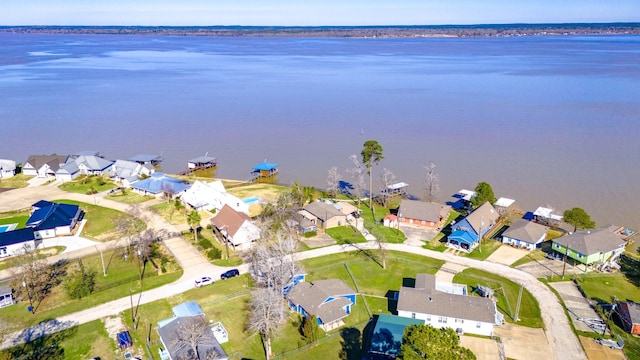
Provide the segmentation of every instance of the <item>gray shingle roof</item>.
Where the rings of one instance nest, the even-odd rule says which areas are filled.
[[[579,231],[569,235],[560,237],[552,240],[555,242],[571,249],[585,255],[589,255],[609,252],[620,248],[625,245],[625,241],[612,232],[610,228],[602,228],[600,229]]]
[[[350,300],[339,296],[353,295],[356,292],[340,280],[334,279],[327,280],[318,280],[312,283],[305,282],[301,282],[294,286],[292,290],[287,295],[287,299],[291,302],[300,306],[308,313],[312,315],[316,315],[323,323],[327,324],[340,319],[348,315],[343,308],[351,304]],[[328,298],[336,298],[327,302]]]
[[[443,214],[449,214],[450,206],[430,202],[426,202],[414,200],[402,199],[398,212],[399,216],[401,217],[418,220],[432,222],[438,222]]]
[[[476,209],[470,214],[466,218],[469,223],[473,228],[478,235],[481,228],[485,229],[489,226],[494,225],[498,218],[499,218],[499,214],[497,212],[489,202],[485,202],[485,203]]]
[[[305,210],[322,220],[325,221],[334,217],[339,216],[345,216],[341,211],[337,209],[334,205],[319,201],[317,201],[309,204],[304,207]]]
[[[495,305],[491,299],[481,297],[451,294],[435,290],[435,276],[428,274],[418,274],[416,278],[416,288],[401,287],[398,300],[397,310],[461,319],[491,323],[495,323]],[[424,288],[418,287],[425,286]]]
[[[523,219],[519,219],[513,223],[502,235],[509,238],[518,240],[533,244],[537,243],[547,232],[549,228],[545,226]]]
[[[206,355],[209,351],[217,351],[221,359],[228,359],[227,355],[218,342],[208,326],[205,327],[207,332],[198,342],[197,349],[199,357],[195,357],[190,347],[176,342],[178,338],[180,329],[186,322],[193,321],[205,322],[201,316],[189,316],[187,317],[177,317],[170,321],[165,323],[158,328],[158,332],[165,346],[173,359],[184,358],[184,356],[195,359],[198,358],[204,359]]]

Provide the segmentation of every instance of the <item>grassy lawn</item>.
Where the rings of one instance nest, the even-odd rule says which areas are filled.
[[[0,217],[0,225],[11,224],[17,223],[16,229],[20,229],[25,227],[26,223],[29,218],[29,215],[21,215],[23,216],[18,216],[8,217],[4,218]]]
[[[131,215],[115,210],[99,206],[86,203],[69,200],[59,200],[55,202],[78,205],[86,212],[85,218],[87,222],[81,235],[92,240],[99,241],[107,241],[117,239],[121,237],[119,233],[116,230],[116,219],[119,217],[131,217]]]
[[[168,222],[171,224],[187,224],[187,214],[184,208],[180,209],[176,209],[175,205],[175,201],[166,201],[159,204],[149,207],[149,209],[155,212],[164,218]]]
[[[352,226],[340,226],[327,229],[326,234],[333,238],[339,244],[362,243],[367,241],[361,233]]]
[[[485,260],[498,249],[500,248],[502,244],[501,242],[489,239],[490,240],[482,240],[479,246],[475,248],[472,252],[466,256],[473,259],[481,260]]]
[[[106,176],[89,176],[81,175],[73,181],[66,182],[60,185],[59,188],[65,191],[84,194],[93,194],[101,192],[115,188],[117,186]]]
[[[535,299],[528,290],[523,289],[520,310],[518,317],[521,320],[517,322],[513,320],[517,303],[518,296],[520,289],[520,285],[498,275],[493,274],[476,269],[468,268],[454,276],[453,282],[467,285],[471,288],[475,288],[479,285],[488,286],[492,288],[498,300],[497,307],[500,312],[505,315],[505,321],[524,326],[536,328],[543,328],[544,326],[541,316],[539,305]]]
[[[27,186],[28,185],[28,181],[34,177],[28,176],[26,176],[20,173],[10,178],[2,178],[0,181],[0,188],[22,188]]]
[[[391,212],[386,208],[378,204],[374,204],[375,220],[374,219],[374,214],[368,206],[367,207],[368,202],[362,202],[360,207],[361,211],[361,215],[364,220],[364,226],[376,239],[380,239],[385,242],[392,243],[402,243],[406,240],[406,236],[402,232],[397,229],[386,227],[382,225],[382,219]]]
[[[96,271],[94,292],[90,295],[81,299],[69,299],[61,285],[54,286],[50,294],[38,305],[35,315],[29,315],[26,310],[29,301],[24,299],[18,304],[0,309],[0,317],[17,326],[22,328],[36,324],[44,320],[54,318],[88,308],[130,295],[130,288],[136,291],[152,289],[177,280],[182,274],[182,270],[170,262],[165,265],[167,273],[159,275],[150,264],[146,265],[142,286],[139,281],[138,264],[133,256],[125,260],[120,252],[116,252],[112,258],[112,252],[104,252],[104,258],[105,264],[109,264],[109,260],[112,259],[107,271],[107,276],[103,276],[102,264],[99,254],[88,256],[82,259],[85,268]],[[76,266],[77,261],[71,261],[69,266]],[[160,259],[155,259],[156,263],[160,263]]]
[[[148,196],[144,196],[133,192],[129,189],[124,189],[111,194],[107,194],[104,198],[111,200],[116,201],[127,204],[136,204],[145,202],[154,199],[154,197]]]
[[[242,264],[243,260],[238,253],[234,251],[233,247],[229,245],[229,259],[226,254],[227,250],[225,246],[218,241],[213,234],[212,230],[209,228],[203,228],[198,235],[198,244],[195,245],[196,249],[206,258],[212,263],[219,266],[236,266]],[[213,259],[208,256],[208,252],[213,248],[217,248],[221,254],[221,259]],[[193,243],[194,237],[192,233],[186,233],[182,235],[187,242]]]

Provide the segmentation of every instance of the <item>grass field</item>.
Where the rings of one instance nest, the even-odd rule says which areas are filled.
[[[10,178],[2,178],[0,181],[0,188],[22,188],[27,186],[28,185],[28,181],[34,177],[28,176],[26,176],[22,174],[18,174]]]
[[[145,202],[154,199],[154,197],[141,195],[133,192],[129,189],[123,189],[110,194],[108,194],[104,197],[107,199],[116,201],[127,204],[136,204]]]
[[[467,285],[472,289],[477,287],[478,285],[487,286],[493,289],[494,293],[498,300],[497,305],[499,311],[505,315],[506,322],[516,323],[520,325],[535,328],[543,328],[544,324],[542,320],[539,305],[535,299],[528,290],[523,289],[520,310],[518,315],[519,321],[514,320],[520,285],[498,275],[486,272],[478,269],[468,268],[454,276],[453,282]]]
[[[335,240],[339,244],[363,243],[367,241],[366,240],[363,235],[352,226],[338,226],[326,230],[326,234]]]
[[[65,191],[84,194],[93,194],[101,192],[115,188],[117,186],[106,176],[91,176],[81,175],[73,181],[66,182],[60,185],[59,188]]]

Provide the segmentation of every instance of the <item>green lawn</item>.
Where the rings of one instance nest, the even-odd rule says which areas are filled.
[[[26,176],[20,173],[10,178],[2,178],[0,181],[0,188],[22,188],[27,186],[28,185],[28,181],[34,177],[28,176]]]
[[[101,192],[115,188],[117,186],[106,176],[91,176],[81,175],[73,181],[66,182],[60,185],[59,188],[65,191],[84,194],[93,194]]]
[[[81,235],[92,240],[99,241],[107,241],[120,238],[121,236],[116,230],[116,219],[120,217],[132,217],[131,215],[115,210],[100,206],[71,200],[58,200],[55,202],[78,205],[85,211],[85,218],[87,222]]]
[[[367,241],[361,233],[352,226],[338,226],[326,230],[326,234],[333,238],[339,244],[363,243]]]
[[[488,286],[493,289],[498,300],[497,305],[499,311],[505,315],[506,322],[516,323],[523,326],[538,328],[543,328],[544,324],[541,315],[539,305],[535,299],[528,290],[523,289],[520,309],[518,317],[521,320],[517,322],[512,319],[515,315],[520,285],[500,276],[477,269],[468,268],[456,275],[453,280],[454,283],[459,283],[468,285],[472,289],[479,285]]]
[[[178,209],[175,206],[175,201],[166,201],[159,204],[149,207],[149,209],[155,212],[164,218],[168,222],[172,224],[187,224],[187,213],[184,208]]]
[[[102,263],[99,254],[88,256],[82,259],[85,268],[97,271],[95,290],[90,296],[80,299],[70,299],[60,285],[54,287],[51,292],[38,307],[34,315],[27,314],[26,307],[29,301],[25,298],[18,304],[0,309],[0,316],[10,323],[22,328],[36,324],[44,320],[54,318],[98,305],[103,303],[130,295],[130,288],[138,292],[142,289],[147,290],[175,281],[182,275],[182,270],[172,263],[165,266],[169,272],[160,276],[150,264],[146,266],[142,287],[139,281],[138,264],[133,256],[126,260],[122,257],[122,253],[117,253],[111,258],[112,252],[104,252],[104,258],[105,264],[109,264],[109,259],[112,259],[107,271],[107,276],[103,276]],[[77,261],[71,261],[70,265],[76,266]]]
[[[498,241],[489,239],[490,240],[485,240],[481,241],[480,245],[473,250],[472,252],[467,255],[467,257],[474,259],[480,260],[484,260],[488,258],[492,254],[502,246],[502,243]]]
[[[133,192],[129,189],[123,189],[112,194],[108,194],[104,197],[107,199],[116,201],[127,204],[136,204],[145,202],[154,199],[154,197],[141,195]]]

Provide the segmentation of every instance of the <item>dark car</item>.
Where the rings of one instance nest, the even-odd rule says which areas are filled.
[[[231,269],[221,274],[221,279],[225,280],[239,275],[239,270],[237,269]]]

